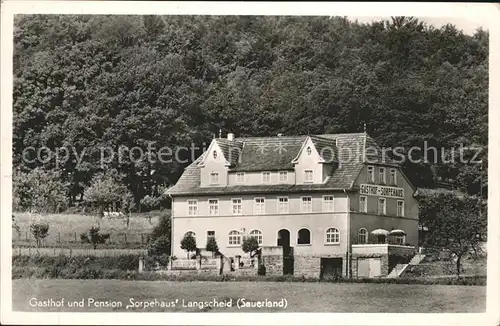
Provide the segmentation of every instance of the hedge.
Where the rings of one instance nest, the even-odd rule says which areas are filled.
[[[91,268],[115,270],[138,270],[139,256],[135,255],[107,256],[103,257],[91,256],[74,256],[70,257],[65,255],[52,256],[34,255],[30,256],[24,255],[16,255],[12,257],[12,266],[15,267],[32,268],[30,267],[44,268],[53,270],[52,275],[61,273],[55,270],[62,270],[66,269],[71,270],[79,270]]]
[[[242,276],[201,274],[193,275],[170,275],[153,272],[147,272],[139,273],[136,271],[129,271],[117,269],[103,269],[93,264],[80,269],[51,267],[24,267],[14,266],[12,272],[12,279],[35,277],[33,278],[84,279],[110,279],[160,281],[181,281],[185,282],[196,281],[231,282],[257,282],[261,281],[268,282],[304,282],[345,283],[370,283],[403,284],[470,285],[486,285],[486,276],[472,276],[458,278],[454,277],[432,278],[384,278],[376,279],[362,278],[319,280],[316,278],[311,278],[292,276]]]

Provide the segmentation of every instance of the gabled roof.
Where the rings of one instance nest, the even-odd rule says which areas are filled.
[[[222,187],[200,187],[200,168],[198,164],[202,159],[203,155],[186,168],[183,174],[175,185],[167,191],[172,195],[183,195],[229,193],[260,193],[285,191],[290,192],[332,190],[347,190],[352,189],[354,182],[364,166],[364,158],[369,159],[370,164],[389,164],[400,165],[386,157],[373,139],[364,133],[346,133],[344,134],[327,134],[310,136],[314,145],[325,161],[325,164],[331,164],[335,166],[332,173],[322,184],[298,185],[242,185]],[[236,138],[232,141],[225,139],[216,139],[227,160],[230,160],[229,171],[263,171],[294,170],[292,161],[299,153],[308,136],[276,136],[274,137],[256,137]],[[368,151],[369,146],[378,149],[376,153],[372,150]]]

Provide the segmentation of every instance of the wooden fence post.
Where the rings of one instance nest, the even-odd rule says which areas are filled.
[[[60,244],[61,242],[60,231],[59,233],[58,231],[58,240],[57,240]]]
[[[74,232],[74,240],[76,244],[77,241],[76,232]]]
[[[125,232],[124,237],[125,244],[127,244],[127,235]]]

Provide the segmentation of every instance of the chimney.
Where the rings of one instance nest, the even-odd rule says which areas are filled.
[[[234,140],[234,133],[228,133],[227,136],[227,140],[232,141]]]

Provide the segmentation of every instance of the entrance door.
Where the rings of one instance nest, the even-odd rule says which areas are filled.
[[[358,259],[358,277],[376,277],[381,275],[381,262],[380,258],[364,258],[362,259]]]
[[[278,231],[277,244],[277,246],[287,247],[286,248],[290,247],[290,233],[289,231],[285,229],[282,229]]]
[[[342,276],[342,267],[343,259],[341,258],[321,258],[320,278],[341,278]]]
[[[283,248],[282,258],[283,256],[283,275],[293,275],[294,263],[293,250],[290,246],[290,232],[285,229],[278,230],[277,245]]]

